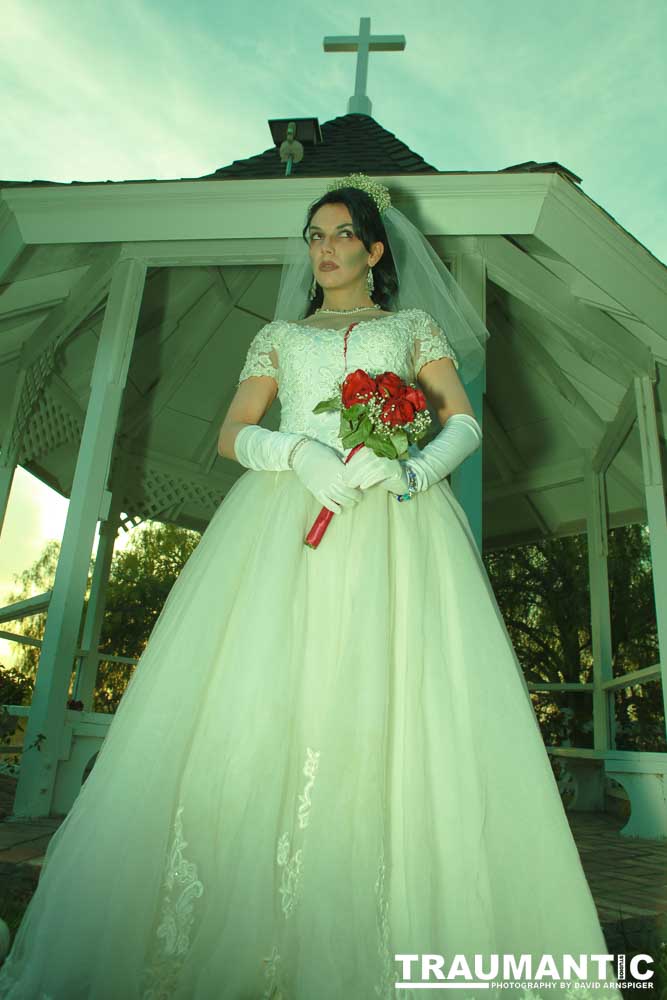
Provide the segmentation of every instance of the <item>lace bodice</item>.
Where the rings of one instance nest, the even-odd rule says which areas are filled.
[[[449,356],[458,369],[458,361],[445,334],[428,313],[419,309],[406,309],[397,312],[358,322],[348,336],[347,365],[343,354],[344,334],[354,317],[346,317],[341,329],[329,329],[276,319],[262,327],[251,341],[237,385],[250,376],[272,376],[277,383],[281,410],[280,430],[306,434],[334,448],[342,455],[347,455],[339,437],[340,413],[336,411],[316,414],[312,412],[317,403],[336,394],[338,384],[346,374],[360,367],[372,375],[391,370],[408,382],[413,382],[426,362]]]

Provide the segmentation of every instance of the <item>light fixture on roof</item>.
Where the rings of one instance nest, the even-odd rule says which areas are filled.
[[[292,171],[292,164],[301,162],[304,155],[304,147],[317,145],[323,142],[319,123],[317,118],[303,118],[301,119],[274,119],[268,121],[269,126],[274,143],[278,148],[281,161],[287,164],[285,174],[290,175]]]

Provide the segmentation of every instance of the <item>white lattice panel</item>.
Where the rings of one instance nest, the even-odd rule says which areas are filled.
[[[212,515],[218,507],[225,492],[200,482],[179,475],[171,471],[166,471],[154,465],[148,465],[143,468],[140,480],[127,487],[124,500],[125,507],[145,519],[158,519],[162,516],[172,515],[184,506],[193,505]]]
[[[10,441],[9,450],[11,454],[20,454],[21,445],[25,446],[24,436],[28,430],[33,409],[42,396],[45,384],[54,369],[57,346],[56,342],[51,342],[33,363],[27,369]]]
[[[19,463],[24,464],[49,453],[64,444],[81,440],[82,422],[66,410],[47,390],[43,388],[35,403],[24,427],[19,454]]]

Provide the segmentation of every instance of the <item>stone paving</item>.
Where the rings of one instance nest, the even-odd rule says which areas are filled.
[[[608,813],[570,812],[568,818],[594,900],[602,923],[614,922],[623,918],[659,915],[667,918],[667,840],[649,840],[624,837],[619,831],[626,821]]]

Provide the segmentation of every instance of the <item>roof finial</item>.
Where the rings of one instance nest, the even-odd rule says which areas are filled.
[[[328,36],[324,38],[323,43],[324,51],[357,51],[357,63],[354,95],[349,98],[347,112],[371,115],[372,105],[370,100],[366,94],[369,51],[400,51],[405,49],[406,44],[405,35],[380,35],[372,36],[370,32],[370,17],[360,18],[359,36]]]

